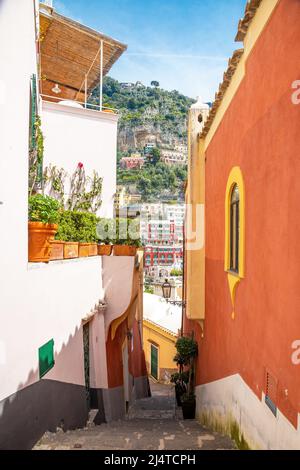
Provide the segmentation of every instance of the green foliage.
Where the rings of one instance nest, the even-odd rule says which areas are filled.
[[[183,275],[183,274],[182,270],[180,270],[175,268],[171,270],[170,275],[173,276],[178,277]]]
[[[36,194],[29,197],[29,220],[34,221],[53,224],[58,222],[60,206],[60,202],[55,199],[41,194]]]
[[[97,227],[97,237],[100,243],[109,244],[113,244],[134,246],[139,247],[141,246],[140,231],[140,224],[139,219],[134,219],[119,218],[115,219],[99,219]]]
[[[192,338],[190,337],[183,336],[179,338],[178,339],[175,345],[175,346],[177,350],[177,354],[187,363],[189,362],[191,358],[195,358],[197,356],[198,352],[198,345],[196,341]]]
[[[185,371],[181,373],[179,372],[177,372],[171,375],[171,379],[170,381],[175,384],[178,382],[183,382],[187,384],[189,379],[189,377],[188,372]]]
[[[67,209],[75,211],[84,211],[96,213],[102,203],[102,190],[103,178],[99,176],[97,172],[93,170],[93,177],[86,176],[83,164],[80,162],[77,167],[71,178],[71,185],[69,197],[67,201]]]
[[[146,286],[145,284],[144,292],[150,294],[154,294],[154,288],[151,286]]]
[[[103,99],[105,103],[109,103],[111,107],[118,109],[121,113],[121,118],[119,122],[120,128],[132,128],[149,124],[153,124],[153,120],[158,126],[162,134],[170,133],[179,138],[186,138],[187,118],[187,114],[190,106],[196,101],[181,94],[177,91],[167,91],[159,88],[159,82],[153,80],[150,87],[136,87],[129,89],[123,89],[118,81],[110,77],[105,77],[103,88]],[[93,92],[90,101],[91,105],[99,103],[99,90],[97,86]]]
[[[59,224],[58,231],[55,238],[58,240],[79,242],[88,243],[96,242],[97,238],[96,230],[97,224],[99,220],[95,214],[90,213],[86,212],[72,211],[66,210],[68,211],[62,211],[59,217],[58,224]]]
[[[144,167],[138,172],[135,170],[120,170],[118,173],[118,184],[121,185],[136,184],[136,189],[142,196],[143,201],[150,201],[162,198],[171,191],[176,200],[183,192],[184,181],[187,179],[187,170],[185,167],[169,166],[159,161],[156,165],[148,165]]]
[[[195,359],[198,354],[198,345],[194,338],[192,334],[192,337],[184,336],[178,338],[175,345],[177,352],[176,357],[175,355],[174,360],[180,368],[180,373],[184,372],[188,374],[188,378],[186,390],[182,398],[182,401],[187,401],[194,400],[194,389],[195,363]]]

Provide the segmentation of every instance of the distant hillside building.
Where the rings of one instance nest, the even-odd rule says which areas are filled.
[[[144,165],[145,161],[143,157],[142,157],[140,153],[134,153],[127,157],[123,157],[120,161],[120,166],[121,168],[126,170],[137,169],[141,169]]]
[[[187,163],[187,151],[179,150],[162,150],[161,153],[161,161],[168,165],[186,165]]]
[[[123,89],[130,89],[134,87],[135,85],[134,83],[130,82],[122,82],[124,83],[120,83],[120,87]]]

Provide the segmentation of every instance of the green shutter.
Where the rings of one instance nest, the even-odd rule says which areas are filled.
[[[34,73],[31,78],[31,106],[30,127],[31,132],[30,147],[33,151],[36,147],[36,135],[35,124],[37,116],[37,107],[36,86],[36,76]]]
[[[36,150],[38,146],[37,137],[37,133],[36,124],[39,119],[37,104],[37,79],[35,73],[31,77],[31,100],[30,123],[30,150]],[[37,176],[36,179],[36,189],[41,189],[43,181],[43,156],[41,153],[38,157],[38,161],[36,169]]]
[[[155,346],[151,344],[151,376],[155,378],[157,381],[158,377],[158,348]]]
[[[51,340],[39,348],[38,352],[39,360],[39,375],[41,379],[51,368],[53,368],[55,363],[54,358],[54,341],[52,338]]]

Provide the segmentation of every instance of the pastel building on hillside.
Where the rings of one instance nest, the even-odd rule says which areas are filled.
[[[186,201],[189,206],[186,215],[186,225],[193,221],[194,232],[185,239],[184,298],[186,304],[183,328],[185,335],[194,331],[199,347],[196,375],[197,416],[200,421],[234,436],[239,446],[255,449],[300,449],[300,336],[299,307],[300,250],[299,239],[300,162],[299,158],[300,136],[299,130],[300,114],[299,86],[300,2],[292,0],[249,0],[244,18],[240,21],[236,40],[242,44],[233,54],[211,109],[201,103],[192,106],[189,118],[189,168]],[[198,219],[192,216],[198,211]]]
[[[3,68],[0,80],[1,97],[0,110],[2,129],[0,144],[0,217],[3,225],[10,228],[0,232],[0,282],[1,286],[0,307],[2,322],[0,337],[0,449],[30,449],[46,430],[54,432],[58,426],[65,430],[84,427],[92,409],[97,423],[118,419],[124,416],[131,400],[148,393],[147,374],[142,346],[142,329],[143,307],[142,295],[143,273],[143,251],[135,257],[98,256],[40,263],[28,263],[28,197],[29,135],[39,115],[44,135],[44,161],[40,163],[41,176],[49,164],[70,174],[81,161],[88,172],[95,170],[103,177],[101,215],[113,215],[113,200],[115,191],[116,143],[118,112],[104,108],[100,98],[99,105],[92,108],[87,105],[87,97],[94,87],[102,83],[103,77],[126,48],[123,44],[59,14],[50,6],[30,0],[2,0],[0,18],[0,39],[5,48],[1,48],[0,57]],[[42,190],[43,176],[38,190]]]

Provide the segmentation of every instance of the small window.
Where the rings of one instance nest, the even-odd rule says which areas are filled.
[[[51,368],[53,368],[55,363],[54,358],[54,341],[52,338],[51,340],[39,348],[38,352],[39,362],[39,375],[41,379]]]
[[[239,230],[240,217],[239,213],[240,209],[240,202],[239,189],[237,184],[235,184],[232,189],[230,203],[230,270],[237,273],[239,272],[239,236],[240,228]]]

